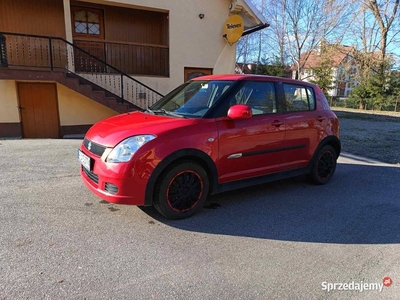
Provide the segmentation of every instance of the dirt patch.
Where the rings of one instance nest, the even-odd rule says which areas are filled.
[[[339,109],[333,108],[340,121],[342,147],[343,151],[389,163],[400,164],[400,113],[380,112],[369,112]]]

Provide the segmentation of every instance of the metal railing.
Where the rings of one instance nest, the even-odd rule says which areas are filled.
[[[61,71],[74,74],[85,79],[118,97],[142,108],[147,108],[164,96],[148,86],[83,49],[59,37],[52,37],[0,32],[0,67],[6,67],[12,69],[50,71]]]

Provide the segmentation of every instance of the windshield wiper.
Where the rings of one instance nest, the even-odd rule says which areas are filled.
[[[185,118],[184,116],[177,113],[171,112],[172,111],[167,111],[164,109],[162,109],[165,114],[172,116],[181,118]]]
[[[152,110],[148,108],[147,107],[145,110],[142,111],[144,112],[152,114],[154,114],[156,113]]]
[[[164,109],[159,109],[157,110],[152,110],[152,112],[156,114],[157,113],[162,113],[166,115],[182,118],[186,118],[184,116],[170,111],[168,111]]]

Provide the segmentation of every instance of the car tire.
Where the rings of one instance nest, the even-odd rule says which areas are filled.
[[[337,156],[336,152],[333,147],[329,145],[324,145],[318,152],[313,162],[311,167],[311,171],[309,175],[309,180],[313,183],[318,185],[322,185],[328,183],[331,179],[336,169],[337,160]]]
[[[156,185],[153,204],[156,209],[164,216],[169,219],[183,219],[191,216],[202,208],[208,196],[210,184],[207,173],[199,164],[189,161],[181,162],[170,167],[164,172],[162,174]]]

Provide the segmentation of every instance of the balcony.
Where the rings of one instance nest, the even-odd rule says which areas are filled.
[[[150,45],[130,43],[128,44],[124,43],[100,41],[74,40],[75,45],[116,68],[130,75],[152,76],[169,77],[169,50],[167,46],[157,45]],[[76,70],[82,72],[88,71],[86,65],[76,64]],[[75,53],[75,59],[78,63],[80,59],[79,53]]]

